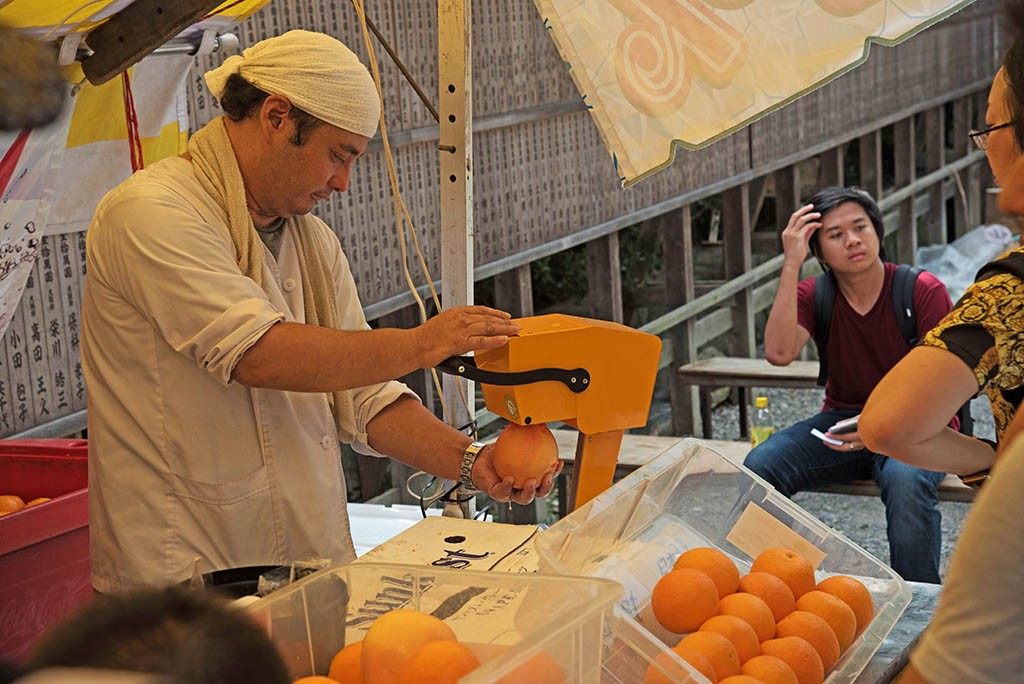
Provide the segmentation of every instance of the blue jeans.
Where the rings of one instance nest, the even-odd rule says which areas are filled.
[[[743,464],[773,485],[778,491],[788,497],[800,491],[861,479],[873,479],[881,488],[881,499],[885,506],[891,567],[906,580],[940,583],[941,515],[938,506],[937,487],[945,474],[920,469],[865,449],[848,453],[833,451],[809,432],[813,426],[824,432],[837,421],[858,414],[853,411],[827,410],[779,432],[751,451]]]

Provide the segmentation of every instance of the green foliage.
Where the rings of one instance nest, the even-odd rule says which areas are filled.
[[[586,297],[588,288],[587,281],[586,252],[584,244],[559,253],[531,262],[531,281],[533,290],[535,310],[542,311],[558,302],[571,301],[578,304]]]

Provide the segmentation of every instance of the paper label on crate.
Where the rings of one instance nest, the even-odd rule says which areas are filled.
[[[364,554],[355,562],[394,563],[424,565],[457,570],[469,569],[486,571],[496,569],[528,544],[539,528],[533,525],[515,525],[442,517],[428,517]],[[530,561],[522,557],[518,566],[512,562],[505,563],[504,571],[529,571],[519,569]]]
[[[766,549],[777,547],[787,548],[802,554],[816,569],[825,557],[825,553],[755,503],[749,502],[747,506],[727,536],[727,540],[754,558]]]

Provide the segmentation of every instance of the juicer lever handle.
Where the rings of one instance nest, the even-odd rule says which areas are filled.
[[[562,382],[571,392],[580,393],[589,388],[590,378],[589,372],[583,368],[572,369],[544,368],[514,372],[499,372],[480,369],[472,357],[460,356],[452,356],[441,362],[436,368],[442,372],[462,377],[485,384],[500,386],[513,386],[545,381]]]

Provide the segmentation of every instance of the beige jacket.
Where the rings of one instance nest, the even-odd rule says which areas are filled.
[[[284,562],[313,557],[345,561],[354,558],[346,511],[346,490],[335,426],[324,394],[252,389],[230,381],[233,366],[269,327],[280,321],[304,322],[301,280],[289,223],[278,262],[266,251],[265,291],[240,273],[226,232],[212,228],[227,218],[196,181],[189,162],[175,157],[152,165],[115,188],[101,201],[87,235],[87,277],[83,300],[82,361],[88,392],[90,549],[93,587],[104,593],[182,581],[191,575],[193,558],[200,558],[199,571]],[[374,455],[367,443],[366,426],[379,411],[410,390],[393,381],[354,390],[355,422],[342,428],[355,450]],[[348,261],[335,238],[331,259],[343,329],[367,329]]]

